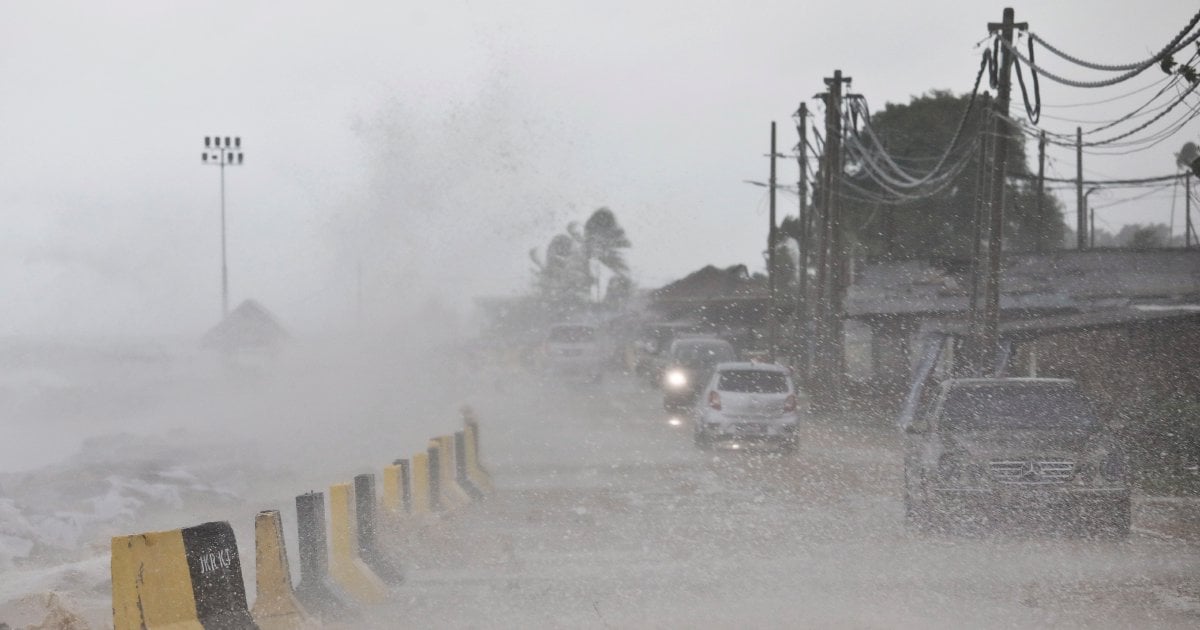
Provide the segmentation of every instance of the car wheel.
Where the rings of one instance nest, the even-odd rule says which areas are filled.
[[[798,443],[797,439],[793,437],[783,439],[779,443],[779,451],[786,454],[795,453],[798,447]]]
[[[694,432],[694,443],[696,447],[702,450],[707,450],[711,449],[712,443],[711,438],[706,432],[698,428]]]

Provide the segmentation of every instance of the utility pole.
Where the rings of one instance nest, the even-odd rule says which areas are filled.
[[[1096,247],[1096,209],[1092,208],[1087,208],[1087,218],[1091,223],[1087,230],[1087,246],[1088,250],[1094,250]]]
[[[845,250],[839,199],[844,162],[842,151],[842,84],[850,84],[850,77],[843,78],[840,70],[835,70],[833,79],[828,81],[835,114],[832,118],[833,126],[826,140],[830,153],[830,202],[829,215],[830,249],[829,262],[830,266],[829,283],[830,298],[829,319],[830,344],[828,363],[832,378],[832,393],[835,401],[840,405],[845,368],[844,343],[844,298],[847,281],[846,275],[847,255]]]
[[[970,320],[969,330],[973,339],[978,339],[980,332],[980,311],[981,284],[980,280],[985,264],[983,246],[984,224],[990,215],[987,193],[989,189],[988,170],[988,155],[990,147],[988,127],[991,123],[991,93],[985,92],[982,97],[981,116],[979,130],[978,161],[976,175],[976,186],[974,203],[973,248],[970,282],[970,302],[969,306]],[[973,356],[971,360],[976,363],[981,357]]]
[[[1095,209],[1091,208],[1089,203],[1088,211],[1090,224],[1089,227],[1089,250],[1095,249]]]
[[[802,378],[807,385],[809,375],[808,371],[807,332],[807,316],[808,266],[809,214],[807,200],[808,177],[807,166],[807,104],[802,101],[796,114],[797,128],[799,139],[797,154],[799,173],[798,189],[799,195],[798,221],[799,225],[798,254],[798,279],[794,325]]]
[[[202,164],[220,166],[220,215],[221,237],[221,274],[222,296],[222,317],[228,316],[228,278],[226,232],[225,187],[225,180],[224,175],[226,166],[242,165],[244,155],[241,148],[240,137],[233,137],[205,136],[205,150],[202,154]]]
[[[988,23],[990,33],[999,30],[1006,46],[1001,48],[1001,63],[996,106],[997,112],[994,118],[993,174],[991,184],[991,194],[990,223],[988,235],[988,264],[989,268],[983,356],[990,359],[996,352],[999,345],[1000,293],[1002,243],[1004,219],[1004,198],[1009,142],[1008,116],[1011,90],[1011,70],[1014,58],[1007,48],[1012,45],[1014,29],[1028,29],[1027,23],[1015,24],[1013,8],[1004,8],[1002,23]]]
[[[1036,191],[1036,214],[1039,233],[1035,241],[1038,252],[1044,252],[1050,249],[1047,239],[1047,231],[1049,223],[1045,215],[1044,192],[1044,185],[1046,138],[1045,132],[1039,132],[1038,152],[1038,175]]]
[[[1189,249],[1193,246],[1191,240],[1193,231],[1191,213],[1191,195],[1192,191],[1191,180],[1191,174],[1189,171],[1185,176],[1185,249]]]
[[[776,122],[772,120],[771,125],[770,145],[769,206],[768,253],[767,259],[768,271],[768,302],[767,307],[768,329],[768,347],[771,360],[775,362],[778,352],[778,322],[776,284],[776,215]]]
[[[1077,249],[1082,250],[1086,249],[1086,221],[1085,202],[1083,188],[1082,151],[1082,132],[1081,127],[1077,127],[1076,142],[1077,172],[1076,182],[1077,202]]]
[[[830,407],[840,403],[845,368],[843,323],[844,297],[846,286],[846,261],[838,200],[843,162],[841,151],[842,119],[842,85],[851,83],[851,78],[842,76],[841,70],[836,70],[833,77],[823,80],[830,90],[824,95],[826,108],[826,124],[824,164],[825,188],[821,245],[822,268],[818,272],[820,316],[818,320],[818,358],[822,364],[818,371],[816,394],[819,404]]]
[[[812,342],[809,346],[810,350],[808,367],[814,403],[820,405],[826,381],[826,371],[821,369],[817,364],[825,355],[827,312],[828,314],[827,274],[828,246],[827,231],[829,200],[829,180],[827,150],[824,146],[823,151],[817,158],[820,181],[818,191],[820,196],[814,195],[814,213],[811,233],[814,237],[815,255],[810,254],[814,259],[816,270],[815,286],[811,292],[812,300],[809,310],[812,327]]]

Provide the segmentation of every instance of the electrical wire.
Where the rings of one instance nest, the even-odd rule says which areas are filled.
[[[890,166],[901,181],[880,170],[878,174],[901,188],[914,188],[937,182],[943,175],[939,173],[961,140],[966,124],[975,105],[984,72],[992,65],[991,51],[985,51],[981,56],[980,63],[968,101],[949,144],[933,168],[923,177],[915,177],[906,171],[892,160],[870,124],[870,114],[865,99],[851,100],[850,105],[851,111],[859,111],[855,108],[862,108],[863,130],[876,146],[872,149]],[[855,138],[861,137],[856,131]]]
[[[1042,38],[1034,33],[1030,33],[1030,41],[1036,41],[1052,53],[1070,62],[1093,70],[1118,72],[1142,69],[1159,61],[1168,54],[1173,54],[1187,44],[1176,46],[1200,21],[1200,11],[1198,11],[1184,28],[1178,33],[1176,37],[1157,54],[1149,59],[1133,63],[1114,65],[1099,64],[1086,61],[1068,54],[1047,42]]]
[[[1042,108],[1063,109],[1087,107],[1109,103],[1136,95],[1154,88],[1163,83],[1172,80],[1172,76],[1164,76],[1143,87],[1108,98],[1096,101],[1072,103],[1066,104],[1044,104]]]
[[[1083,185],[1106,186],[1130,186],[1142,184],[1148,184],[1172,181],[1177,181],[1185,177],[1186,173],[1176,173],[1169,175],[1157,176],[1141,178],[1121,179],[1099,180],[1083,180]],[[1042,179],[1047,182],[1064,183],[1075,183],[1076,179],[1046,177]],[[1024,174],[1009,174],[1008,177],[1018,179],[1035,180],[1036,176]]]
[[[1142,192],[1132,196],[1116,200],[1108,203],[1088,206],[1093,209],[1098,210],[1121,205],[1146,198],[1158,194],[1166,192],[1171,192],[1172,186],[1158,186],[1146,191]]]
[[[1069,79],[1053,73],[1034,63],[1024,55],[1014,46],[1000,38],[996,40],[1011,54],[1028,65],[1034,70],[1046,77],[1058,83],[1071,87],[1092,89],[1113,86],[1135,77],[1154,65],[1153,63],[1143,66],[1111,79],[1095,81],[1082,81]],[[1180,49],[1200,38],[1199,30],[1181,45]]]

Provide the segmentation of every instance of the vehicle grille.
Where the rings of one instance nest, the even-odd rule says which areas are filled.
[[[1002,483],[1038,484],[1059,483],[1067,481],[1073,477],[1075,470],[1075,465],[1073,461],[1054,460],[992,460],[990,464],[991,477],[995,481]]]

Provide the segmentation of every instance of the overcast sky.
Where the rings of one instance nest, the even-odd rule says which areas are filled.
[[[707,263],[762,265],[767,195],[743,179],[765,179],[769,122],[780,121],[782,151],[796,143],[790,115],[838,67],[876,108],[933,89],[969,90],[989,21],[999,21],[1005,2],[955,0],[828,2],[622,2],[298,2],[2,2],[0,17],[0,334],[198,333],[215,322],[220,310],[218,169],[200,164],[204,135],[241,135],[247,161],[226,172],[231,300],[257,297],[287,323],[305,330],[340,325],[355,315],[360,267],[365,308],[382,314],[434,299],[460,309],[477,294],[511,294],[529,284],[528,251],[602,204],[612,208],[634,242],[629,258],[639,284],[654,287]],[[1168,41],[1197,9],[1194,0],[1064,0],[1016,4],[1017,17],[1046,39],[1086,59],[1114,63],[1141,60]],[[1154,149],[1122,158],[1096,158],[1085,163],[1087,177],[1159,175],[1173,171],[1172,152],[1200,135],[1195,124]],[[1169,221],[1170,194],[1101,210],[1101,225]],[[1042,81],[1046,105],[1100,100],[1160,79],[1153,69],[1138,79],[1106,91],[1072,90]],[[1047,109],[1048,114],[1103,121],[1141,104],[1135,98],[1093,108]],[[1052,175],[1073,176],[1075,159],[1070,152],[1052,153]],[[1074,123],[1047,119],[1050,130],[1073,131]],[[781,164],[780,180],[795,181],[795,165]],[[781,211],[794,213],[795,197],[780,196]]]

